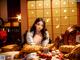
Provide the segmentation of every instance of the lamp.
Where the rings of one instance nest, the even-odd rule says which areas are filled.
[[[17,18],[20,23],[21,21],[21,14],[17,15],[16,19]]]

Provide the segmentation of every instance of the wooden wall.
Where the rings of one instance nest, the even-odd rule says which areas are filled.
[[[77,10],[78,18],[77,23],[78,21],[78,25],[80,25],[80,2],[77,2]]]

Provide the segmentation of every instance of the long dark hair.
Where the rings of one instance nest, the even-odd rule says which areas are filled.
[[[46,39],[46,35],[45,31],[47,31],[46,27],[45,26],[45,20],[44,22],[43,18],[37,18],[32,26],[30,30],[30,32],[33,32],[34,30],[33,36],[33,38],[36,32],[36,29],[35,24],[36,24],[41,21],[43,22],[43,29],[41,31],[42,37],[43,35],[43,40]]]

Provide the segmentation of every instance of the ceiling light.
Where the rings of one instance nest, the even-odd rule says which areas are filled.
[[[58,13],[57,9],[56,12],[57,13]]]
[[[75,12],[75,10],[72,10],[72,12]]]
[[[56,6],[58,4],[56,1]]]
[[[41,6],[41,4],[38,5]]]
[[[64,19],[67,19],[69,17],[65,16]]]
[[[21,21],[21,14],[17,15],[16,19],[17,18],[20,23]]]
[[[31,4],[32,7],[35,5]]]
[[[57,21],[60,19],[56,18],[56,22]]]
[[[48,18],[46,22],[49,22],[49,20]]]
[[[48,6],[48,4],[45,5]]]
[[[57,25],[56,28],[59,28],[60,26],[61,25]]]
[[[66,3],[67,2],[62,3],[65,5]]]
[[[34,14],[34,12],[31,13]]]
[[[64,12],[67,12],[67,10],[64,10]]]
[[[74,2],[71,3],[74,4]]]
[[[49,14],[47,11],[46,14]]]

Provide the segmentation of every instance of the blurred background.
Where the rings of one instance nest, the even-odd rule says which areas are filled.
[[[62,33],[63,35],[68,28],[69,27],[73,26],[74,25],[80,25],[80,0],[0,0],[0,17],[3,19],[4,23],[5,24],[1,25],[1,29],[6,30],[8,33],[8,40],[11,41],[21,40],[22,42],[24,41],[23,36],[26,31],[29,30],[33,23],[37,17],[41,17],[44,18],[44,19],[46,23],[47,28],[49,32],[51,40],[55,40],[56,37],[61,35]]]

